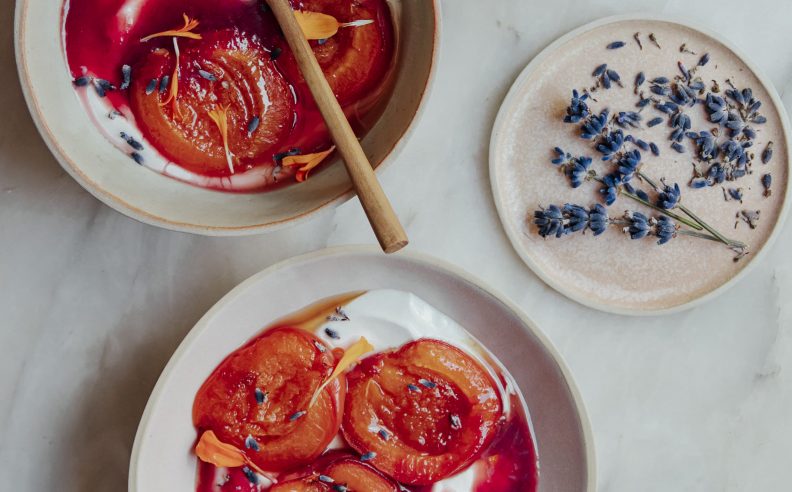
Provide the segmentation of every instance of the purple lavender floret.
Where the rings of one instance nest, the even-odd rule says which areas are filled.
[[[592,162],[592,158],[585,156],[579,156],[571,161],[567,171],[573,188],[579,188],[589,175],[589,168]]]
[[[573,90],[570,104],[567,108],[567,113],[564,118],[564,122],[569,123],[577,123],[589,116],[590,111],[585,101],[588,99],[589,95],[586,93],[580,95],[577,90]]]
[[[658,246],[666,243],[676,236],[677,226],[668,216],[662,215],[656,219],[656,223],[654,225],[654,233],[659,239],[657,242]]]
[[[629,152],[625,152],[617,161],[618,171],[621,183],[628,183],[637,171],[641,163],[641,154],[637,149]]]
[[[649,220],[645,215],[639,212],[626,212],[625,217],[629,224],[625,229],[628,232],[632,240],[641,239],[647,236],[650,231]]]
[[[607,209],[600,204],[595,204],[589,211],[589,222],[588,224],[594,235],[597,236],[605,231],[610,222],[607,212]]]
[[[676,207],[680,200],[681,196],[681,191],[679,185],[675,183],[673,187],[664,183],[663,189],[659,192],[658,196],[657,205],[663,209],[670,210]]]
[[[622,149],[625,140],[623,132],[617,129],[617,130],[607,132],[602,136],[595,148],[603,155],[602,160],[605,161],[609,160],[618,152]]]
[[[617,174],[608,174],[603,179],[603,183],[604,187],[600,189],[600,192],[603,196],[605,203],[609,206],[613,204],[618,196],[619,190],[622,185],[623,184],[619,175]]]
[[[534,224],[538,226],[540,236],[544,237],[553,236],[560,237],[565,234],[564,221],[563,215],[561,209],[555,205],[551,205],[546,208],[541,209],[534,212]]]
[[[616,114],[616,124],[623,128],[633,127],[632,128],[640,128],[641,115],[636,112],[632,111],[623,111]]]
[[[686,135],[694,141],[698,149],[698,154],[701,159],[706,160],[717,158],[719,152],[719,148],[714,135],[709,131],[704,130],[697,133],[695,132],[691,132]]]
[[[608,110],[606,109],[601,111],[599,115],[591,114],[581,127],[582,128],[581,137],[585,139],[592,139],[601,133],[604,128],[606,127],[609,114]]]
[[[725,124],[729,114],[728,106],[725,100],[720,96],[708,93],[705,99],[705,107],[709,115],[710,122],[721,125]]]

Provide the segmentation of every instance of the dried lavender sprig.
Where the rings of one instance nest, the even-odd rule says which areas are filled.
[[[618,193],[660,213],[668,216],[688,226],[697,230],[703,230],[703,227],[694,222],[684,217],[662,208],[642,198],[636,194],[622,188]],[[608,184],[605,179],[595,176],[591,178],[603,184],[609,185]]]
[[[736,240],[728,239],[713,228],[685,206],[684,204],[679,203],[675,206],[678,208],[716,238],[723,243],[731,247],[742,248],[747,248],[746,244]],[[636,173],[657,191],[660,192],[661,188],[648,176],[640,170]]]
[[[634,240],[641,239],[651,235],[659,238],[656,244],[661,245],[676,237],[679,227],[668,216],[648,217],[639,212],[627,211],[619,218],[609,218],[606,210],[601,204],[596,204],[588,210],[584,207],[574,204],[566,204],[561,207],[554,205],[534,211],[534,218],[533,222],[538,228],[539,235],[545,238],[554,236],[558,238],[576,232],[593,231],[595,237],[600,234],[610,225],[622,226],[622,230]]]

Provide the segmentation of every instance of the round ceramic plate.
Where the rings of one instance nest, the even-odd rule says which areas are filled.
[[[718,294],[737,281],[763,254],[773,241],[787,212],[789,122],[777,93],[767,79],[729,43],[717,35],[670,18],[649,16],[620,16],[593,22],[565,35],[540,53],[522,72],[508,94],[498,114],[490,144],[490,174],[496,207],[512,244],[529,267],[550,286],[574,300],[599,310],[627,314],[657,314],[681,310]],[[599,182],[585,182],[576,190],[551,162],[555,145],[574,155],[585,154],[594,158],[593,168],[600,176],[612,171],[614,164],[602,161],[590,141],[581,138],[579,125],[563,123],[573,88],[591,90],[596,83],[593,71],[603,63],[620,74],[623,88],[614,83],[610,89],[598,88],[587,102],[593,111],[637,111],[633,80],[642,70],[648,80],[679,75],[678,61],[692,69],[706,52],[711,61],[695,70],[710,92],[713,78],[721,83],[720,93],[729,88],[727,79],[740,89],[748,86],[763,104],[759,112],[767,118],[767,123],[751,125],[757,132],[751,152],[756,154],[746,176],[702,189],[691,189],[695,146],[687,136],[682,142],[683,154],[671,149],[669,118],[651,104],[641,109],[641,128],[624,130],[638,138],[658,144],[660,156],[642,150],[644,172],[655,179],[680,184],[683,204],[724,234],[748,244],[750,253],[735,262],[735,254],[724,245],[681,235],[659,246],[655,237],[632,241],[615,225],[597,238],[589,232],[542,239],[532,221],[534,211],[552,204],[574,203],[587,207],[602,202]],[[649,214],[653,212],[620,195],[607,211],[611,217],[621,216],[627,208]],[[692,130],[705,130],[717,126],[707,121],[703,103],[684,110],[692,118]],[[754,230],[739,216],[743,210],[762,212]],[[768,164],[762,164],[760,156],[770,141],[774,142],[774,156]],[[772,195],[765,197],[761,179],[766,172],[772,174]],[[743,201],[732,199],[727,190],[742,188]],[[663,117],[663,123],[648,129],[645,123],[656,117]],[[615,41],[625,41],[625,46],[613,50],[606,46]],[[649,186],[636,179],[634,183],[656,197]],[[641,87],[646,97],[653,96],[646,81]],[[698,164],[700,171],[707,173],[707,164]],[[637,32],[642,46],[633,38]],[[648,36],[653,33],[657,45]]]
[[[321,299],[347,292],[376,289],[395,289],[412,292],[463,326],[476,337],[486,341],[486,346],[508,369],[521,389],[530,412],[540,465],[539,491],[578,492],[595,490],[595,467],[592,437],[581,399],[559,354],[533,323],[515,307],[467,274],[431,258],[414,255],[385,256],[375,248],[362,247],[327,250],[292,259],[269,268],[242,283],[223,298],[199,321],[179,347],[164,370],[147,404],[135,439],[130,468],[129,488],[130,492],[193,491],[197,463],[190,451],[196,441],[191,419],[192,403],[199,386],[226,356],[271,322]]]

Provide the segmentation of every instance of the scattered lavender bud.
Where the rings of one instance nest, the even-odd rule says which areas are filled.
[[[429,389],[433,389],[437,386],[435,382],[422,378],[417,382],[423,386]]]
[[[324,330],[325,334],[330,338],[335,340],[339,340],[341,338],[337,331],[331,328],[327,327]]]
[[[764,164],[768,164],[771,160],[773,156],[773,145],[774,145],[772,141],[770,141],[767,145],[762,153],[761,158],[762,163]]]
[[[703,67],[704,66],[710,61],[710,57],[709,53],[706,53],[702,55],[697,64],[697,66]]]
[[[142,165],[144,164],[144,159],[141,154],[135,151],[134,151],[129,154],[129,155],[137,164]]]
[[[151,79],[147,85],[145,89],[146,96],[147,95],[149,95],[153,93],[157,87],[158,82],[157,79]]]
[[[270,55],[270,59],[274,61],[278,59],[282,53],[282,48],[278,47],[275,47],[271,50]]]
[[[664,121],[663,118],[659,117],[656,117],[647,122],[647,126],[650,127],[650,128],[660,124]]]
[[[660,155],[660,153],[658,146],[653,142],[650,142],[650,149],[653,155],[658,156]]]
[[[368,451],[370,452],[365,453],[360,456],[360,461],[364,462],[369,461],[373,459],[377,456],[377,453],[372,451]]]
[[[254,393],[257,404],[261,405],[267,401],[267,397],[268,397],[267,393],[263,391],[259,388],[255,388]]]
[[[729,196],[734,200],[742,202],[743,194],[742,188],[729,188],[728,191]]]
[[[625,42],[621,41],[614,41],[607,45],[607,49],[611,49],[610,50],[622,48],[624,45],[625,47]]]
[[[213,82],[218,80],[216,76],[210,72],[207,71],[203,69],[198,69],[198,74],[203,78],[209,81]]]
[[[255,451],[259,451],[260,447],[258,443],[255,438],[251,435],[249,434],[246,438],[244,443],[246,448]]]
[[[120,90],[125,90],[129,88],[131,81],[131,77],[132,69],[130,65],[124,64],[121,69],[122,75],[122,83],[120,86]]]
[[[115,87],[108,81],[104,79],[94,79],[94,88],[96,92],[99,97],[105,97],[107,92],[115,89]]]
[[[82,76],[73,80],[73,85],[78,86],[76,87],[81,87],[85,86],[89,84],[91,80],[91,78],[87,76]]]
[[[593,72],[592,71],[592,76],[597,77],[601,76],[605,71],[607,68],[607,64],[602,64],[598,66],[597,66]]]
[[[709,186],[707,179],[706,179],[702,177],[696,177],[698,178],[693,178],[690,183],[690,186],[695,189],[700,189]]]
[[[119,135],[129,146],[138,151],[142,151],[144,147],[141,143],[131,136],[122,131]]]
[[[252,470],[247,466],[243,466],[242,469],[243,474],[244,474],[251,484],[257,485],[259,481],[258,475]]]
[[[250,136],[255,132],[259,125],[260,121],[260,117],[259,116],[255,116],[253,117],[252,117],[247,126],[248,137],[249,136]]]
[[[770,173],[767,173],[762,176],[761,181],[764,188],[764,196],[767,197],[771,196],[772,192],[771,187],[772,181],[772,177]]]
[[[164,94],[168,89],[170,81],[170,75],[164,75],[160,81],[159,86],[159,92],[160,94]]]
[[[685,149],[681,144],[677,142],[673,142],[671,145],[672,149],[679,153],[685,153]]]
[[[307,412],[305,411],[298,411],[296,412],[290,416],[288,420],[293,422],[304,416]]]

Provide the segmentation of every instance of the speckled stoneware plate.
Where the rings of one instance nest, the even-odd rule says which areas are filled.
[[[354,291],[381,289],[393,289],[411,292],[460,324],[475,337],[481,340],[511,373],[521,390],[530,413],[540,463],[539,492],[593,492],[596,488],[594,448],[589,424],[581,398],[560,355],[533,322],[514,305],[465,272],[430,257],[413,254],[383,255],[375,247],[346,247],[321,251],[287,260],[255,275],[238,286],[217,303],[194,327],[176,351],[157,382],[141,419],[132,453],[128,486],[131,492],[186,491],[195,490],[196,461],[190,450],[195,444],[196,433],[191,420],[192,403],[199,386],[226,356],[270,323],[321,299]]]
[[[674,19],[643,15],[606,18],[578,28],[550,45],[525,68],[509,92],[498,114],[490,144],[490,176],[497,209],[511,242],[524,261],[542,280],[563,294],[594,309],[625,314],[658,314],[681,310],[709,299],[731,286],[760,259],[776,237],[788,209],[787,191],[789,184],[789,120],[774,88],[740,52],[718,35]],[[652,177],[681,185],[683,204],[722,233],[749,244],[750,254],[735,262],[733,252],[719,243],[679,236],[658,247],[655,237],[632,241],[613,225],[600,236],[576,233],[559,239],[540,237],[532,219],[533,211],[551,204],[575,203],[588,207],[602,202],[599,183],[587,182],[575,190],[551,162],[555,145],[574,155],[585,154],[594,157],[593,169],[603,176],[613,169],[580,133],[579,125],[563,123],[572,89],[592,88],[594,68],[605,63],[620,74],[624,86],[597,90],[588,105],[596,112],[608,107],[613,112],[637,110],[633,82],[640,70],[650,79],[660,76],[673,77],[679,74],[678,60],[692,69],[706,52],[711,60],[696,71],[710,91],[713,78],[721,82],[721,95],[728,85],[723,81],[728,78],[739,88],[749,87],[763,104],[760,110],[768,122],[753,126],[757,132],[752,150],[756,155],[746,177],[698,190],[688,187],[693,175],[693,141],[683,139],[684,154],[671,149],[669,118],[649,105],[642,112],[642,128],[624,132],[659,145],[659,158],[643,150],[644,171]],[[707,121],[703,103],[684,110],[692,119],[692,130],[705,130],[717,126]],[[610,217],[621,216],[626,209],[652,212],[621,195],[608,210]],[[735,216],[743,210],[761,210],[761,217],[755,229]],[[774,158],[766,165],[759,157],[770,140],[774,142]],[[743,188],[743,202],[724,199],[727,188]],[[772,173],[772,195],[765,198],[760,177]],[[645,122],[661,115],[664,123],[647,129]],[[607,49],[607,45],[619,39],[627,43],[620,49]],[[641,32],[642,50],[632,36]],[[662,49],[647,38],[652,32]],[[641,87],[650,96],[648,83]],[[702,171],[707,171],[707,164],[698,164]],[[652,191],[644,182],[640,187]]]

